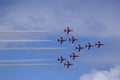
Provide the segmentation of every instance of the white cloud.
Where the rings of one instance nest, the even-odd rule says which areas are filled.
[[[93,70],[91,73],[85,74],[81,76],[79,80],[120,80],[120,65],[116,66],[115,67],[108,70],[100,71]]]

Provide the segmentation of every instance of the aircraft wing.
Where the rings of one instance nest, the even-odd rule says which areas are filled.
[[[78,45],[79,48],[82,48],[80,47],[82,46]]]
[[[62,60],[59,62],[62,63],[64,61]]]
[[[70,65],[67,65],[67,67],[68,69]]]
[[[64,57],[60,56],[61,59]]]
[[[100,45],[98,45],[98,48],[100,48]]]
[[[69,27],[67,27],[67,30],[69,30]]]
[[[98,44],[101,44],[100,40],[99,42],[98,40]]]
[[[92,47],[88,47],[88,51],[90,48]]]
[[[80,50],[80,48],[78,48],[78,53]]]
[[[69,34],[69,30],[67,30],[67,34]]]
[[[72,43],[74,43],[74,40],[72,40]]]
[[[62,44],[62,41],[60,41],[60,44]]]
[[[73,35],[72,37],[74,39],[75,39]]]
[[[73,61],[75,58],[76,57],[73,57]]]
[[[61,40],[63,40],[63,37],[60,37]]]

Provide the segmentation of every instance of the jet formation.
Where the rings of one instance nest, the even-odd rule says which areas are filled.
[[[104,44],[99,41],[97,42],[94,44],[93,44],[89,42],[85,45],[82,45],[82,47],[79,43],[75,48],[77,51],[78,52],[79,52],[83,49],[87,48],[89,51],[92,47],[96,47],[99,48],[104,45]],[[65,37],[60,36],[57,40],[58,43],[63,44],[63,42],[68,41],[72,43],[73,45],[75,41],[79,41],[78,40],[77,38],[73,36],[68,39],[69,40],[65,39],[63,38]],[[68,68],[74,64],[70,63],[70,61],[66,58],[65,58],[62,56],[58,57],[57,60],[61,63],[65,62],[64,63],[64,66]],[[77,59],[79,56],[77,54],[73,53],[68,56],[73,60]],[[74,31],[68,27],[65,29],[64,28],[64,33],[66,33],[67,35],[71,34],[69,33]]]

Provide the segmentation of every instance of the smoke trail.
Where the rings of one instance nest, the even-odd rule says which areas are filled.
[[[0,67],[11,67],[24,66],[55,66],[57,64],[0,64]]]
[[[31,31],[0,31],[0,33],[33,33],[46,32],[54,32],[54,30],[33,30]]]
[[[49,42],[54,40],[0,40],[0,42]]]
[[[61,47],[55,48],[29,48],[26,47],[22,48],[0,48],[0,50],[62,50],[67,48],[59,48]]]
[[[52,61],[49,59],[33,59],[29,60],[0,60],[1,64],[3,62],[33,62],[46,61]]]

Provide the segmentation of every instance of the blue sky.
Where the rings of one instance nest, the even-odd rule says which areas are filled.
[[[36,40],[54,40],[51,42],[22,42],[20,43],[0,42],[0,48],[8,48],[31,47],[58,47],[67,48],[64,50],[0,50],[0,60],[21,60],[44,59],[50,59],[50,61],[44,61],[22,62],[0,62],[0,65],[5,64],[56,64],[51,66],[28,66],[0,67],[0,80],[52,80],[50,79],[59,80],[98,80],[100,79],[105,80],[109,79],[113,80],[119,80],[120,76],[120,49],[119,50],[120,44],[120,26],[119,28],[120,22],[120,0],[0,0],[0,31],[13,31],[20,30],[18,31],[45,30],[54,30],[54,32],[27,33],[0,33],[0,40],[19,40],[23,39]],[[93,48],[90,50],[85,49],[78,53],[74,48],[79,44],[84,45],[89,42],[94,43],[99,40],[105,44],[105,45],[100,48],[101,49]],[[70,42],[66,42],[62,45],[58,44],[56,40],[61,36],[67,39],[72,36],[73,35],[79,39],[75,44],[71,44]],[[57,63],[57,58],[62,55],[67,58],[70,62],[75,64],[67,70],[62,64]],[[74,52],[80,56],[80,57],[73,62],[69,57],[70,53]],[[62,32],[68,25],[75,31],[68,35]],[[106,75],[113,75],[111,77]]]

